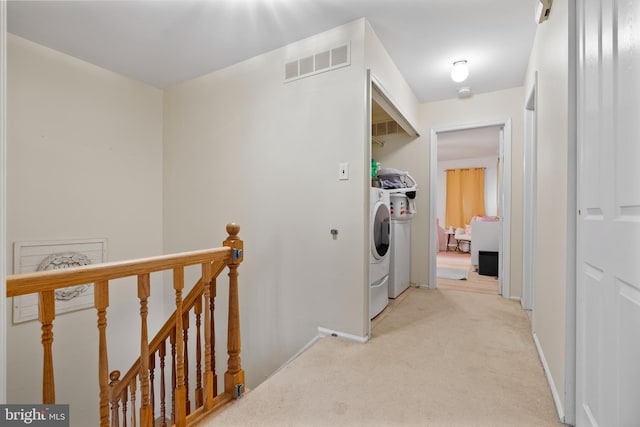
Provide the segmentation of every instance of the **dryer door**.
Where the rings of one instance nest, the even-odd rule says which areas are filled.
[[[380,260],[386,256],[389,250],[390,242],[390,213],[388,207],[382,203],[376,203],[373,211],[372,226],[372,253],[376,259]]]

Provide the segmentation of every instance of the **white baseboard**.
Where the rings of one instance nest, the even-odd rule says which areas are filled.
[[[510,295],[509,299],[512,300],[519,302],[521,302],[521,297],[511,296]]]
[[[361,343],[365,343],[369,340],[369,336],[363,336],[365,337],[350,334],[321,327],[318,327],[319,338],[329,336],[338,337],[354,341]]]
[[[542,363],[547,380],[552,393],[553,398],[556,408],[558,416],[560,421],[564,423],[565,417],[564,410],[555,383],[551,374],[543,351],[539,341],[537,337],[536,333],[532,333],[533,337],[539,357]]]

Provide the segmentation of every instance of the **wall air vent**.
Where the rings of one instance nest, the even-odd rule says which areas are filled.
[[[332,66],[338,66],[349,62],[349,54],[348,47],[349,46],[345,45],[332,49],[331,52]]]
[[[299,65],[300,73],[301,77],[303,75],[309,74],[314,72],[314,58],[315,57],[311,56],[310,57],[306,57],[299,60]]]
[[[286,64],[285,65],[285,80],[287,80],[295,78],[299,76],[299,72],[298,67],[299,64],[297,60],[296,61],[290,62]]]
[[[350,65],[350,51],[349,42],[329,49],[323,50],[315,54],[292,60],[285,63],[285,82],[291,81],[340,68],[345,67]]]
[[[381,137],[389,135],[402,134],[406,134],[406,132],[400,127],[396,121],[391,120],[389,121],[384,121],[372,124],[372,136]]]

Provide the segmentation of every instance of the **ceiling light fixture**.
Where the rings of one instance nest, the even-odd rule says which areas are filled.
[[[466,60],[461,60],[453,62],[453,68],[451,72],[451,79],[455,82],[460,82],[465,81],[469,74],[469,71]]]

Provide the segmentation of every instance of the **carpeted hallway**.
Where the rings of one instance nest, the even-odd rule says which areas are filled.
[[[548,385],[531,336],[529,321],[517,302],[505,300],[498,296],[446,290],[428,290],[411,288],[387,308],[373,323],[373,338],[365,345],[338,338],[324,337],[305,353],[223,412],[206,420],[202,425],[243,426],[475,426],[560,426]]]

